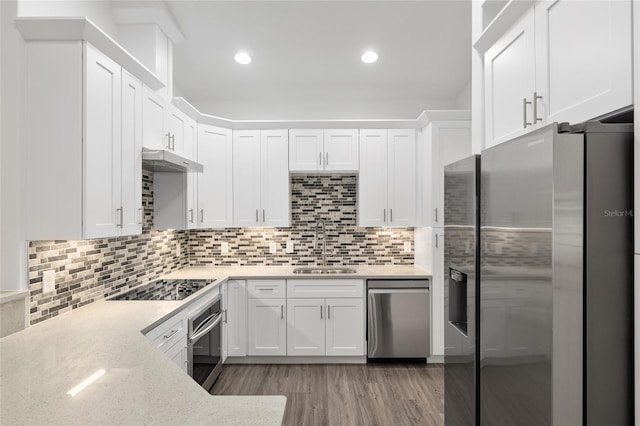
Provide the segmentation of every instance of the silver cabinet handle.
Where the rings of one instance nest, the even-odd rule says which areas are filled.
[[[255,211],[255,220],[257,224],[259,221],[259,211],[257,208]]]
[[[180,329],[176,329],[174,330],[170,330],[172,331],[168,334],[163,336],[164,339],[167,340],[174,336],[176,334],[180,331]]]
[[[330,319],[330,305],[327,305],[327,319]]]
[[[526,98],[523,98],[523,128],[525,128],[530,125],[532,125],[532,123],[528,122],[527,119],[527,105],[531,105],[531,103],[529,100],[528,102]]]
[[[224,323],[228,323],[227,309],[226,309],[224,310],[223,311],[224,317],[223,321]]]
[[[262,212],[262,221],[265,222],[265,209],[263,209]]]
[[[142,224],[143,220],[143,208],[141,207],[139,208],[138,209],[139,215],[139,219],[138,224]]]
[[[323,312],[322,305],[320,305],[320,319],[323,319]]]
[[[324,165],[322,163],[322,152],[319,152],[319,164],[320,166]]]
[[[390,209],[390,222],[394,221],[393,220],[393,209]]]
[[[194,209],[192,208],[188,210],[189,214],[189,222],[192,223],[194,222],[194,216],[193,218]]]
[[[117,225],[116,226],[120,228],[123,228],[123,208],[121,205],[121,207],[116,209],[116,210],[118,217]]]
[[[435,237],[435,247],[438,248],[438,234],[436,234]]]
[[[325,166],[328,166],[329,164],[329,155],[328,151],[325,155]]]
[[[532,103],[533,109],[533,114],[534,124],[543,121],[543,119],[538,117],[538,100],[542,99],[542,96],[539,96],[536,91],[533,94],[533,99]]]
[[[200,222],[203,223],[204,221],[204,209],[201,209],[200,211],[200,215],[201,217]]]
[[[281,319],[284,319],[284,305],[281,305]]]
[[[173,134],[172,133],[170,137],[171,143],[171,150],[174,151],[175,151],[175,135]]]
[[[386,222],[386,209],[383,209],[383,222]]]
[[[167,149],[171,150],[171,133],[169,132],[167,132],[165,136],[166,136],[167,140]]]
[[[438,222],[438,208],[435,208],[435,222]]]

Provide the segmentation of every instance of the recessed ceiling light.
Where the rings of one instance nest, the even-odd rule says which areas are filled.
[[[235,54],[234,58],[237,63],[244,65],[250,64],[252,60],[252,58],[246,53],[243,52],[239,52]]]
[[[378,59],[378,54],[374,51],[369,50],[369,51],[364,52],[361,57],[362,62],[369,64],[376,62]]]

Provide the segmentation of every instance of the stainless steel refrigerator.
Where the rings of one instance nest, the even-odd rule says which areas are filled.
[[[588,122],[578,126],[552,124],[518,138],[483,151],[481,166],[480,246],[479,351],[479,419],[481,425],[627,425],[633,422],[633,199],[633,125]]]
[[[445,386],[445,424],[451,426],[474,425],[477,417],[477,395],[478,337],[477,306],[479,259],[479,184],[480,156],[476,155],[446,166],[444,172],[445,197],[444,202],[444,270],[445,356],[444,378]]]

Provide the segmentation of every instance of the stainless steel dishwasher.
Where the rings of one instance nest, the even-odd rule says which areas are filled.
[[[367,280],[367,287],[367,328],[368,358],[372,360],[397,359],[403,359],[426,360],[430,352],[430,297],[429,280]]]

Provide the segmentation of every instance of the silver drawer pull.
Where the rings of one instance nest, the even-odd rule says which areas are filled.
[[[163,336],[165,340],[169,339],[179,332],[180,330],[181,329],[177,329],[173,330],[168,334],[164,336]]]
[[[327,319],[330,319],[330,305],[327,305]]]
[[[320,305],[320,319],[323,319],[323,312],[322,305]]]
[[[281,319],[284,319],[284,307],[285,306],[281,305]]]

